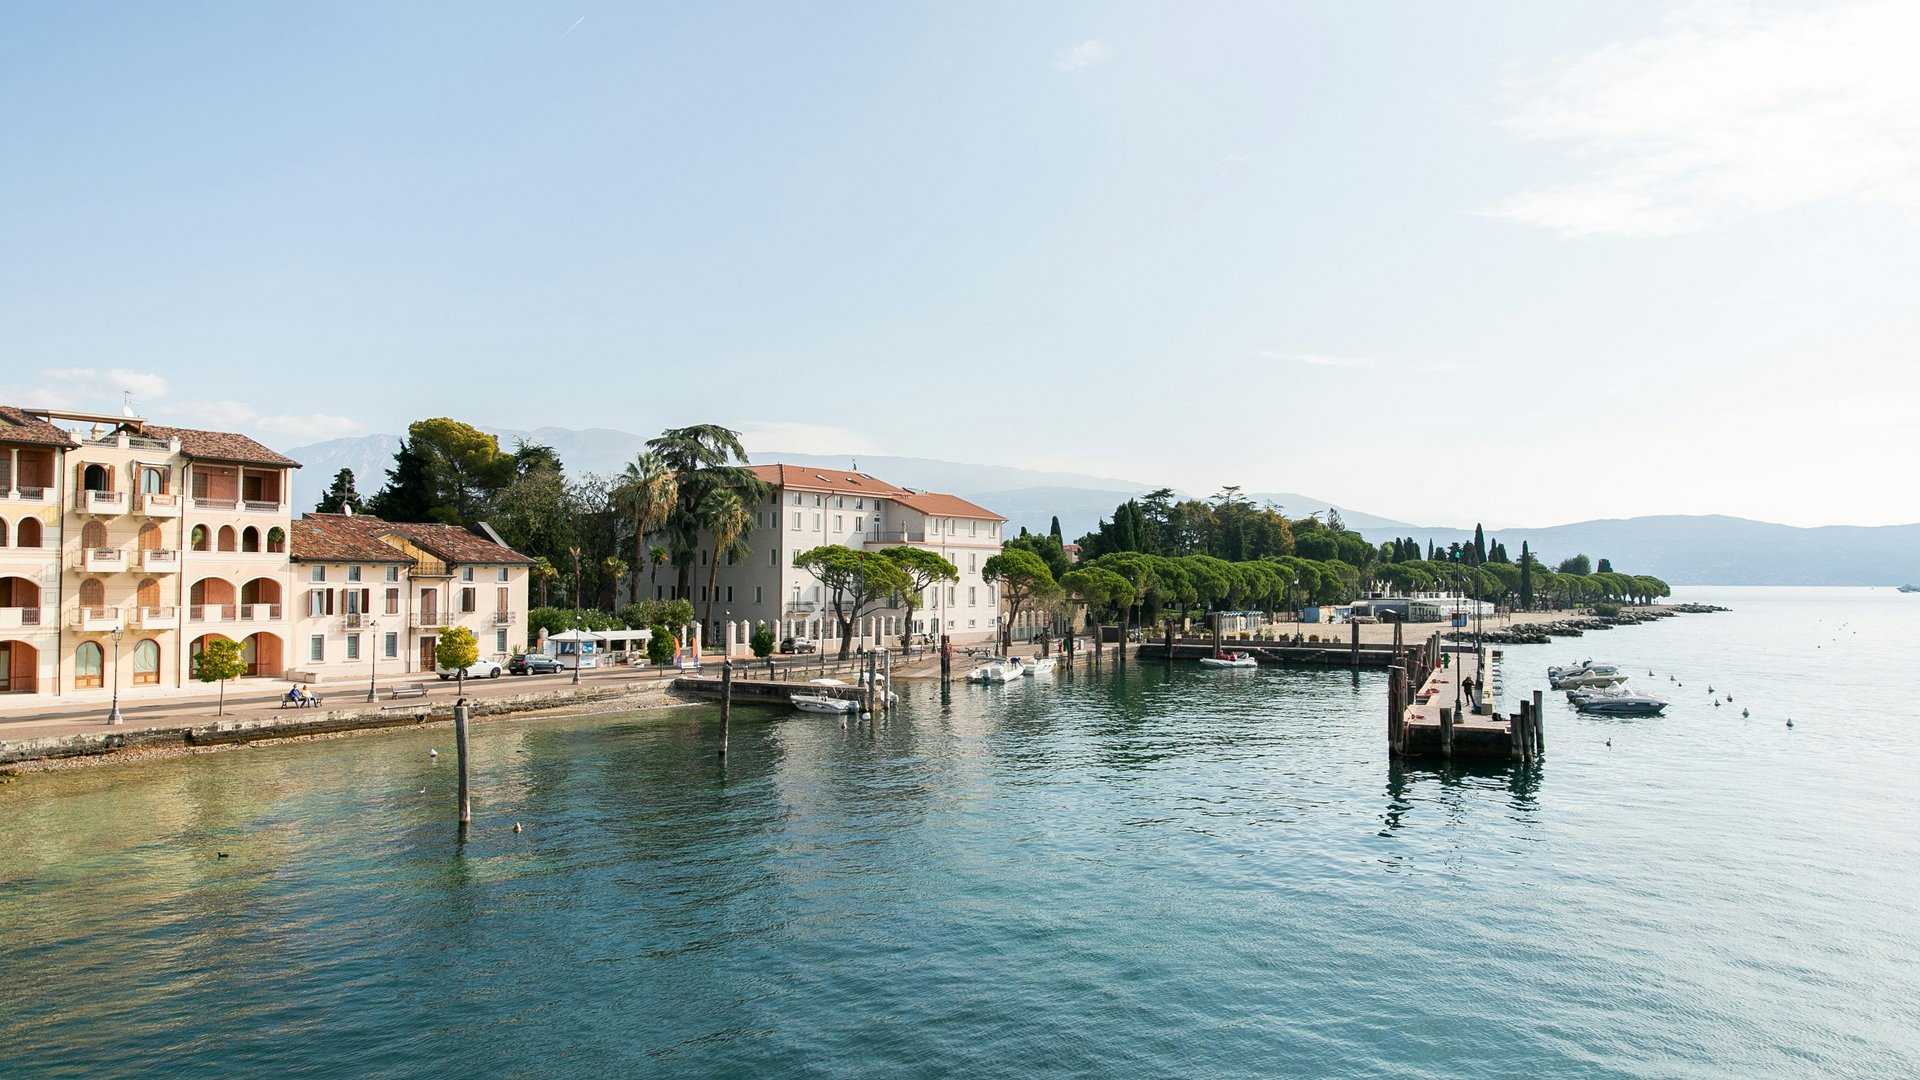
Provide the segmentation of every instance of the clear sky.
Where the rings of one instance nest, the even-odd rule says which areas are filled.
[[[446,414],[485,426],[657,429],[712,420],[745,430],[760,449],[911,455],[1132,476],[1191,489],[1295,490],[1422,524],[1536,525],[1651,513],[1725,513],[1795,524],[1920,522],[1920,243],[1920,3],[1461,2],[1457,3],[480,3],[11,5],[0,9],[0,402],[110,409],[131,389],[141,412],[167,422],[241,429],[282,448]]]

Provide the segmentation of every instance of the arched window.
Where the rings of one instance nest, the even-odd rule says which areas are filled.
[[[151,611],[162,606],[159,582],[152,578],[141,579],[136,591],[136,604],[144,611]]]
[[[148,466],[142,468],[140,479],[141,491],[145,494],[164,494],[167,489],[167,471],[161,468]]]
[[[98,643],[88,641],[82,643],[77,647],[75,655],[75,673],[74,684],[76,688],[97,688],[104,685],[103,674],[103,650]]]
[[[164,542],[160,528],[156,523],[149,521],[142,526],[138,533],[137,546],[140,550],[149,551],[161,549]]]
[[[24,548],[39,548],[42,544],[42,527],[40,521],[36,518],[25,518],[20,521],[16,528],[15,541],[17,547]]]
[[[111,490],[110,485],[111,473],[106,467],[98,464],[91,464],[85,466],[82,472],[82,490],[105,492]]]
[[[191,550],[203,552],[209,550],[209,531],[205,525],[195,525],[191,531],[190,540]]]
[[[256,552],[260,551],[259,540],[259,531],[253,526],[247,526],[241,534],[241,550],[245,552]]]
[[[83,526],[81,532],[81,541],[83,548],[90,549],[103,548],[107,546],[107,529],[103,522],[96,520],[89,520]]]
[[[6,520],[0,517],[0,547],[7,547],[7,542],[8,528]]]
[[[269,530],[267,537],[267,552],[280,553],[285,551],[285,531],[278,527],[274,527]]]
[[[144,639],[136,644],[133,653],[133,666],[132,684],[137,685],[153,685],[159,683],[160,659],[160,648],[157,642],[152,639]]]
[[[236,537],[235,530],[230,526],[222,526],[218,533],[218,549],[223,552],[232,552],[236,550]]]
[[[87,609],[101,609],[106,606],[104,585],[98,578],[88,578],[81,584],[79,592],[79,599],[81,607]]]

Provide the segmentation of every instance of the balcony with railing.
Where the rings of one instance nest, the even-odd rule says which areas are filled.
[[[139,568],[146,571],[167,573],[178,572],[180,564],[180,551],[173,549],[142,549],[137,552]]]
[[[188,606],[188,622],[203,623],[233,622],[238,620],[238,606],[231,604],[202,604]]]
[[[162,493],[144,493],[139,496],[139,512],[145,516],[155,518],[179,518],[182,512],[182,501],[180,496]]]
[[[11,486],[0,485],[0,498],[23,503],[45,504],[53,500],[53,490],[51,486],[34,484],[20,484]]]
[[[281,513],[286,509],[282,504],[276,501],[243,500],[240,507],[247,512],[262,513]]]
[[[211,511],[234,511],[239,504],[236,499],[195,496],[192,500],[192,508],[196,510]]]
[[[87,632],[109,632],[124,629],[125,619],[121,609],[114,607],[79,607],[75,612],[71,625],[76,629]]]
[[[127,495],[123,492],[95,490],[81,491],[77,509],[98,515],[118,515],[126,512],[128,504]]]
[[[372,628],[376,623],[375,616],[369,613],[345,613],[341,618],[341,628],[345,630],[362,630]]]
[[[449,621],[447,616],[438,612],[428,611],[413,613],[410,618],[410,625],[415,628],[439,628],[448,625]]]
[[[511,626],[517,621],[517,613],[512,611],[495,611],[491,616],[492,626]]]
[[[37,606],[29,607],[0,607],[0,630],[37,628],[43,625],[44,609]]]
[[[865,534],[864,544],[868,546],[884,546],[908,543],[925,543],[928,535],[923,531],[877,531]]]
[[[128,561],[126,552],[119,548],[108,547],[104,548],[88,548],[83,550],[80,562],[82,569],[89,573],[107,573],[122,572],[127,569]]]
[[[281,619],[282,606],[277,603],[254,603],[240,605],[240,617],[242,621],[256,622],[277,621]]]
[[[129,609],[129,614],[134,625],[140,627],[158,629],[170,627],[177,621],[177,609],[172,606],[136,606]]]

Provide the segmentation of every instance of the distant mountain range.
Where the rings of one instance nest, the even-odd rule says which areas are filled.
[[[1892,585],[1920,579],[1920,524],[1878,527],[1833,526],[1801,528],[1723,516],[1654,516],[1581,522],[1549,527],[1496,530],[1491,533],[1517,558],[1523,540],[1549,565],[1576,554],[1608,559],[1623,572],[1652,574],[1675,584],[1830,585]],[[776,451],[754,451],[752,460],[864,471],[898,486],[955,494],[1007,516],[1011,528],[1045,532],[1056,515],[1069,540],[1091,531],[1121,503],[1162,485],[1083,474],[890,456],[832,456]],[[371,435],[284,449],[305,467],[294,474],[293,493],[296,511],[312,508],[340,468],[352,469],[360,492],[369,496],[383,486],[401,439],[391,435]],[[520,440],[555,447],[570,475],[614,474],[642,450],[646,436],[607,429],[575,430],[549,427],[525,431],[490,429],[509,450]],[[1471,530],[1423,527],[1296,493],[1247,493],[1254,503],[1276,503],[1291,517],[1336,509],[1346,525],[1375,542],[1406,536],[1441,546],[1471,539]]]

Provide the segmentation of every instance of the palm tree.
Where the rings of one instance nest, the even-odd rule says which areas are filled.
[[[697,551],[701,550],[700,533],[704,525],[700,509],[708,494],[717,489],[734,489],[743,503],[756,503],[765,499],[770,488],[735,459],[743,463],[748,459],[737,433],[720,425],[704,424],[666,431],[646,444],[648,450],[657,455],[677,481],[677,499],[662,523],[674,565],[678,568],[677,596],[686,597],[690,594],[691,567]]]
[[[669,561],[670,553],[666,547],[659,545],[653,545],[648,548],[646,553],[650,568],[650,583],[657,582],[657,572],[660,566]]]
[[[717,596],[717,573],[723,557],[729,554],[741,557],[749,552],[744,542],[744,536],[753,523],[752,515],[738,494],[731,488],[719,488],[710,491],[700,505],[700,526],[711,533],[714,543],[710,568],[707,606],[705,618],[708,625],[713,625],[712,609]]]
[[[627,573],[627,563],[617,556],[607,556],[602,562],[602,566],[607,576],[611,602],[608,609],[617,608],[617,589],[620,581]]]
[[[627,464],[616,482],[615,499],[622,512],[631,518],[634,530],[635,558],[631,566],[634,577],[631,600],[638,601],[638,573],[647,561],[646,534],[659,528],[678,502],[679,488],[675,473],[659,453],[649,451],[639,454],[634,461]]]
[[[543,608],[548,605],[548,593],[549,583],[559,577],[559,572],[544,555],[535,559],[534,563],[530,570],[530,575],[538,584],[540,588],[540,604]]]

